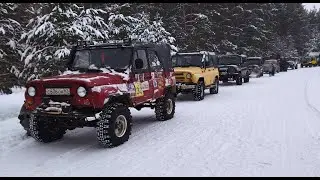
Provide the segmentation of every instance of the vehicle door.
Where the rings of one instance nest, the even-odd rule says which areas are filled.
[[[213,71],[214,77],[213,75],[214,79],[213,79],[215,82],[215,76],[218,76],[219,78],[219,73],[218,64],[219,66],[218,60],[218,56],[216,55],[212,55],[211,57],[213,65]]]
[[[147,50],[149,65],[150,63],[151,77],[151,84],[153,87],[153,98],[154,100],[160,97],[164,94],[165,86],[165,77],[166,77],[164,69],[164,65],[162,61],[160,59],[157,53],[154,49],[149,49]]]
[[[244,58],[242,56],[238,56],[239,59],[240,57],[240,64],[238,65],[241,70],[241,74],[243,77],[246,76],[248,69],[248,67],[246,67],[246,63]]]
[[[206,86],[208,86],[212,84],[211,81],[212,83],[212,77],[210,77],[210,72],[212,71],[208,68],[209,62],[209,57],[208,53],[205,53],[203,56],[203,61],[202,59],[203,64],[202,73],[204,77],[205,85]]]
[[[206,63],[206,70],[208,73],[209,78],[210,80],[210,84],[213,84],[215,80],[215,74],[216,76],[215,68],[213,60],[213,55],[210,55],[209,53],[208,57],[208,61]]]
[[[133,83],[129,85],[129,91],[134,92],[134,99],[133,97],[134,104],[139,104],[143,103],[148,100],[153,98],[153,93],[152,78],[148,61],[147,53],[146,49],[142,48],[140,49],[135,49],[133,55],[133,65],[132,70],[134,74],[133,81]]]

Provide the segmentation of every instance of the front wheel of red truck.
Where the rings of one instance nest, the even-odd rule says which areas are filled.
[[[54,121],[49,120],[45,119],[46,117],[37,116],[33,114],[30,115],[30,120],[29,125],[30,135],[35,139],[40,142],[47,143],[60,139],[61,139],[66,132],[66,130],[57,126],[56,125]]]
[[[161,121],[165,121],[173,118],[175,111],[175,99],[173,94],[171,93],[167,93],[164,97],[157,99],[155,108],[155,112],[157,120]]]
[[[114,104],[107,105],[100,114],[100,119],[98,123],[97,124],[97,137],[99,144],[103,147],[112,148],[120,145],[127,141],[128,141],[130,134],[131,136],[132,124],[132,117],[129,108],[125,105],[121,103],[112,103]]]

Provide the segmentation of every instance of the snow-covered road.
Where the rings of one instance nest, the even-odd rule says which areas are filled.
[[[177,101],[175,118],[165,122],[156,122],[153,110],[145,109],[139,112],[132,109],[134,121],[132,134],[128,142],[118,147],[110,149],[102,149],[97,145],[95,130],[91,127],[68,132],[62,140],[48,144],[41,144],[30,138],[26,138],[16,118],[12,116],[12,111],[16,116],[20,106],[3,106],[11,97],[20,103],[10,103],[13,104],[20,104],[24,101],[22,93],[6,96],[0,96],[1,107],[0,112],[0,140],[0,176],[320,176],[320,67],[299,69],[277,74],[273,77],[251,78],[250,83],[239,86],[231,84],[221,86],[219,95],[207,95],[203,101],[195,102],[188,96],[180,96]]]

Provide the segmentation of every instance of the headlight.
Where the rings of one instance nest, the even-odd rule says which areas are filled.
[[[34,95],[35,97],[36,92],[35,88],[31,86],[32,87],[29,87],[27,91],[29,96],[33,97]]]
[[[86,95],[87,91],[86,90],[84,87],[80,86],[77,90],[77,94],[81,97],[87,96]]]
[[[191,74],[189,72],[186,76],[186,78],[190,79],[191,78]]]

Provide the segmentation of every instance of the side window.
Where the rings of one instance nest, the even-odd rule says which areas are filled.
[[[218,57],[216,55],[212,55],[214,56],[211,56],[213,65],[215,67],[217,67],[219,62],[218,61]]]
[[[148,63],[146,51],[141,49],[142,50],[138,50],[134,52],[133,59],[133,66],[135,70],[144,71],[148,70]],[[142,66],[141,64],[142,68],[136,69],[137,65],[136,63],[137,61],[135,60],[140,59],[141,59],[143,63],[142,62]]]
[[[213,55],[209,55],[209,59],[208,62],[207,67],[213,67],[214,66],[213,61]]]
[[[150,65],[152,71],[163,71],[162,62],[161,64],[160,60],[155,52],[156,51],[150,50],[148,50],[148,57]]]
[[[210,60],[210,55],[207,54],[203,56],[205,56],[205,67],[212,67],[211,58]]]

